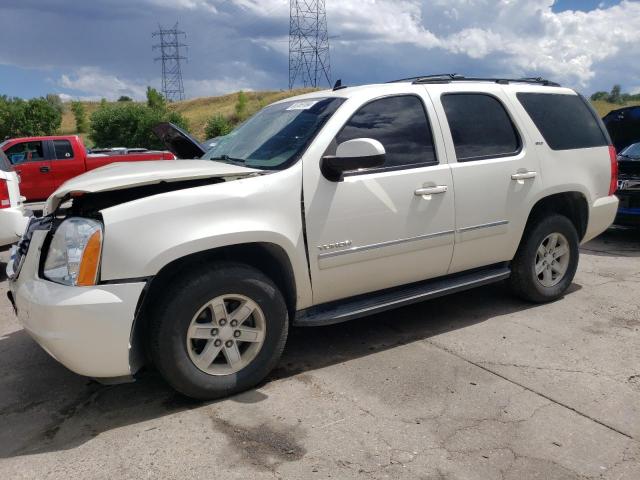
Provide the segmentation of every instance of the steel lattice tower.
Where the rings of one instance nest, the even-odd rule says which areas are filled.
[[[160,24],[158,31],[152,33],[152,37],[159,37],[160,43],[153,46],[153,50],[160,49],[160,56],[153,60],[162,62],[162,91],[167,101],[184,100],[184,91],[181,68],[181,61],[187,58],[181,54],[181,48],[187,45],[180,42],[180,37],[186,37],[186,33],[178,29],[178,22],[171,28],[163,28]]]
[[[325,4],[325,0],[290,0],[289,60],[289,88],[292,89],[298,81],[305,87],[316,87],[325,81],[331,86],[331,80],[329,42]]]

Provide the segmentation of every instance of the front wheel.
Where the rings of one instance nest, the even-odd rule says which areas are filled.
[[[571,284],[577,269],[579,257],[579,243],[577,231],[573,224],[567,217],[560,215],[552,215],[541,219],[531,227],[527,228],[520,246],[512,263],[512,272],[509,282],[510,286],[514,293],[525,300],[540,303],[552,301],[562,296]]]
[[[151,322],[151,355],[154,363],[162,375],[173,388],[188,396],[199,399],[213,399],[242,391],[252,387],[264,379],[277,363],[286,342],[288,327],[287,309],[282,294],[269,278],[250,266],[232,263],[216,263],[174,283],[154,310]]]

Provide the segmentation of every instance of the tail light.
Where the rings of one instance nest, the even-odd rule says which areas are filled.
[[[609,190],[609,195],[613,195],[617,189],[618,171],[618,167],[617,154],[614,146],[609,144],[609,149],[611,169],[610,185]]]
[[[9,192],[6,180],[2,179],[0,179],[0,209],[9,208],[11,205],[10,199]]]

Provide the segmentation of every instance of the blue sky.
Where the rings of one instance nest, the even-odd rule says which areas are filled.
[[[153,62],[151,32],[161,23],[168,25],[178,20],[187,34],[189,62],[184,66],[185,91],[188,97],[223,94],[241,89],[283,89],[287,87],[288,0],[96,0],[81,2],[71,0],[1,0],[0,16],[3,20],[0,41],[0,94],[27,98],[52,92],[62,94],[64,98],[117,98],[120,94],[141,98],[147,85],[160,86],[160,65]],[[332,36],[331,57],[333,76],[351,85],[435,72],[455,72],[473,75],[545,76],[588,93],[620,83],[625,91],[640,91],[640,68],[636,53],[640,38],[640,2],[631,0],[405,0],[327,0],[329,30]]]

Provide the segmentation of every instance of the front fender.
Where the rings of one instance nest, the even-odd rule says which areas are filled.
[[[300,208],[301,186],[301,168],[294,166],[287,170],[268,175],[246,178],[165,193],[114,206],[101,211],[105,226],[103,252],[100,275],[102,280],[117,280],[155,276],[165,265],[189,255],[222,247],[258,242],[274,244],[282,248],[290,260],[296,283],[300,306],[312,301]]]

